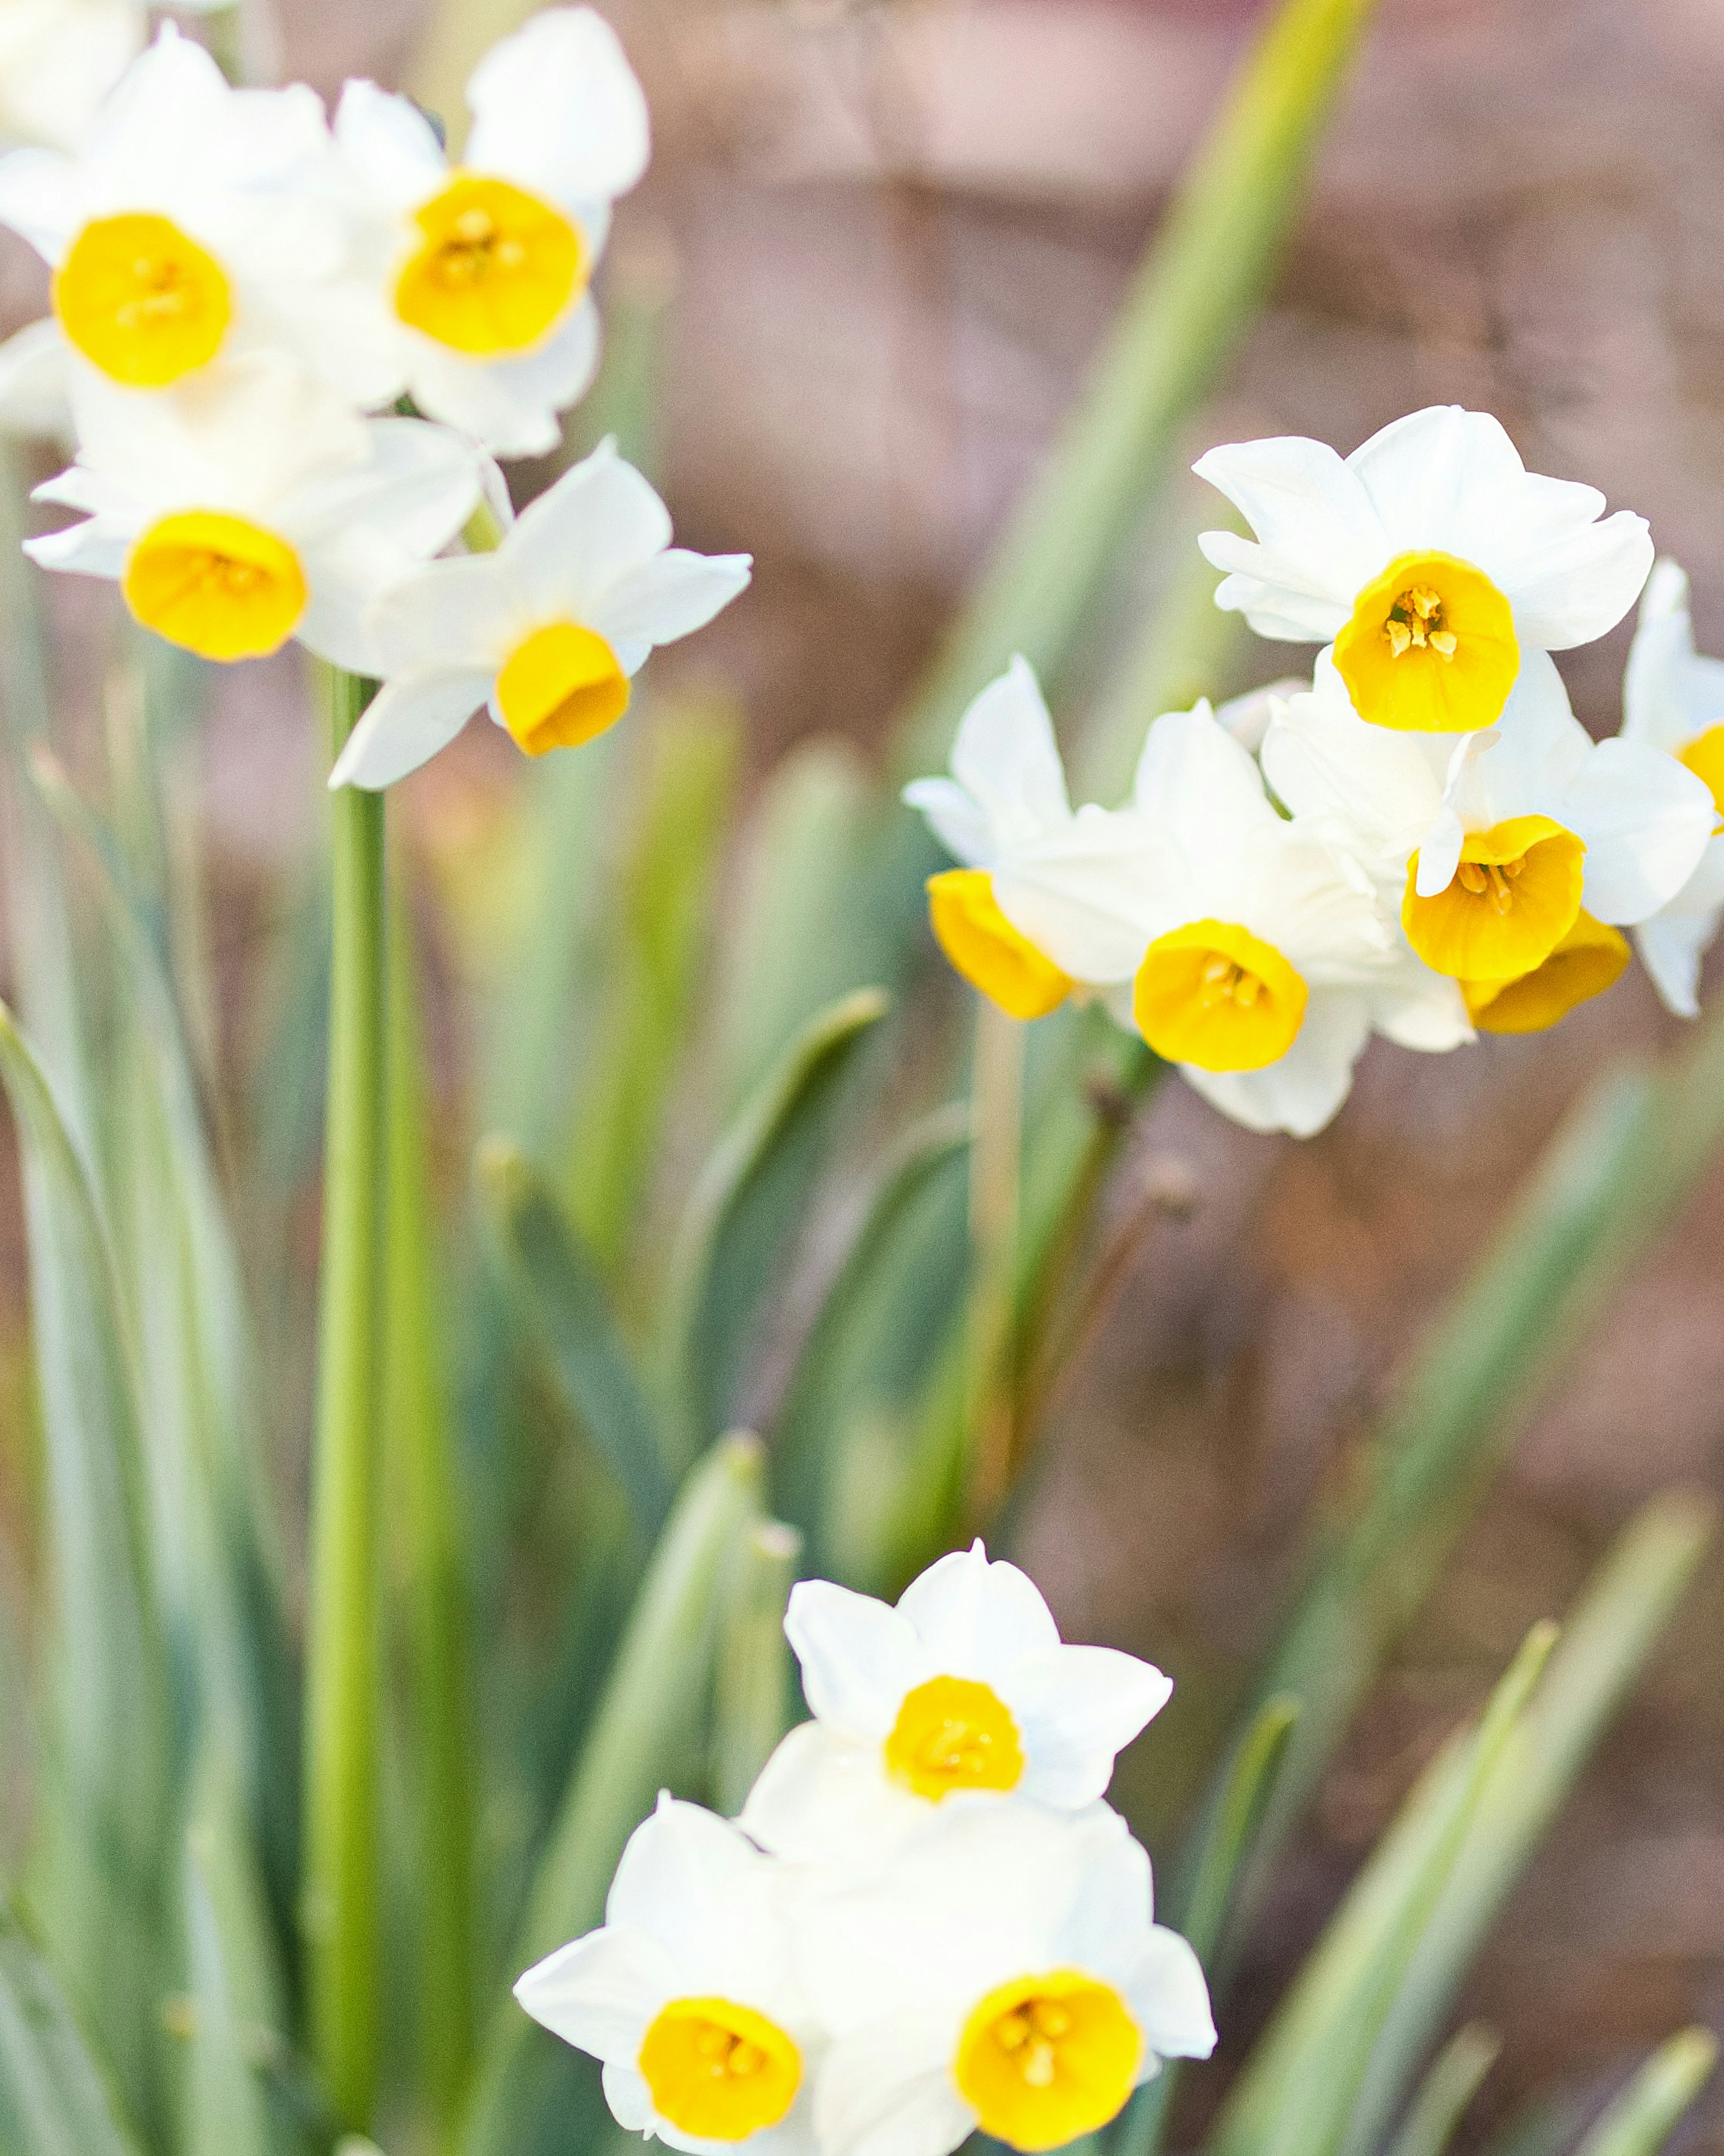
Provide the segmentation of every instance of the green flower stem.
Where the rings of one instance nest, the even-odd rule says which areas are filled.
[[[332,797],[333,932],[326,1127],[325,1194],[307,1630],[305,1850],[302,1893],[310,2048],[336,2116],[355,2131],[369,2125],[376,2088],[380,2030],[378,1740],[382,1703],[379,1628],[379,1457],[382,1404],[387,1166],[386,932],[383,796],[347,787]],[[372,696],[374,685],[338,672],[331,676],[334,747],[337,753]]]
[[[1017,1282],[1026,1027],[980,994],[977,995],[972,1084],[972,1131],[970,1192],[971,1281],[967,1326],[966,1417],[967,1518],[979,1528],[992,1520],[1009,1486],[1013,1457]]]

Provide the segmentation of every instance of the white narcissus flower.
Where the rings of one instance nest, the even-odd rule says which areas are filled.
[[[506,531],[495,552],[431,563],[381,596],[367,619],[384,686],[353,730],[329,782],[380,789],[415,769],[448,743],[482,704],[529,755],[593,739],[623,714],[631,680],[653,648],[701,628],[748,584],[750,557],[707,557],[670,547],[671,520],[654,488],[606,442],[534,501]]]
[[[1430,968],[1463,983],[1475,1023],[1491,1030],[1529,1030],[1553,1023],[1577,1002],[1609,985],[1627,960],[1626,943],[1610,927],[1645,921],[1680,891],[1697,867],[1715,820],[1712,797],[1701,781],[1670,757],[1634,741],[1593,742],[1573,715],[1557,668],[1542,651],[1528,650],[1501,726],[1465,737],[1393,733],[1367,726],[1355,713],[1330,661],[1320,660],[1311,694],[1289,699],[1265,737],[1262,765],[1270,784],[1298,819],[1340,832],[1378,878],[1402,881],[1401,917],[1408,942]]]
[[[558,414],[584,391],[598,364],[598,327],[588,283],[608,234],[611,203],[636,185],[649,160],[646,101],[614,32],[591,8],[549,8],[490,51],[466,86],[474,121],[459,166],[451,168],[432,124],[408,100],[363,81],[347,84],[336,115],[336,140],[377,220],[374,288],[400,382],[422,412],[461,427],[501,456],[545,454],[560,439]]]
[[[1080,985],[1094,986],[1127,976],[1142,952],[1134,926],[1041,873],[1045,860],[1066,864],[1075,856],[1106,858],[1139,842],[1131,821],[1090,805],[1073,813],[1051,720],[1032,668],[1021,655],[969,705],[958,726],[950,757],[951,776],[916,780],[903,790],[906,804],[922,812],[942,843],[964,865],[930,878],[928,888],[932,931],[955,971],[1011,1016],[1026,1021],[1052,1012]],[[1062,928],[1060,959],[1027,928],[1026,905],[1043,927],[1057,915]]]
[[[1718,813],[1724,815],[1724,662],[1696,654],[1688,603],[1688,579],[1678,563],[1666,557],[1657,563],[1643,597],[1639,620],[1624,675],[1622,738],[1674,756],[1707,785]],[[1696,1016],[1700,963],[1724,919],[1724,835],[1713,835],[1691,877],[1660,910],[1635,926],[1634,941],[1661,998],[1674,1014]]]
[[[943,1557],[908,1587],[895,1607],[825,1581],[801,1582],[793,1591],[784,1627],[801,1663],[804,1692],[815,1719],[789,1732],[762,1773],[741,1815],[741,1825],[764,1845],[794,1861],[814,1861],[886,1848],[923,1822],[943,1800],[1013,1794],[1065,1810],[1090,1805],[1106,1790],[1116,1755],[1163,1706],[1172,1687],[1159,1670],[1117,1650],[1063,1644],[1044,1600],[1024,1573],[1006,1562],[990,1562],[979,1540],[971,1550]]]
[[[76,154],[24,148],[0,161],[0,219],[28,239],[53,269],[53,315],[68,367],[84,365],[126,388],[157,390],[186,381],[213,362],[259,349],[288,350],[361,405],[386,401],[394,390],[373,326],[374,301],[349,256],[351,227],[320,99],[303,85],[280,90],[233,90],[203,49],[167,26],[126,72]],[[33,325],[28,357],[39,372],[43,333]]]
[[[1205,557],[1228,573],[1216,596],[1264,636],[1334,644],[1335,663],[1361,718],[1381,726],[1424,732],[1467,732],[1493,724],[1501,713],[1526,652],[1560,650],[1594,639],[1616,624],[1634,602],[1653,561],[1645,521],[1624,511],[1603,517],[1604,497],[1590,487],[1527,473],[1506,433],[1491,415],[1440,406],[1403,417],[1343,459],[1326,444],[1298,437],[1218,446],[1193,467],[1242,511],[1256,540],[1220,531],[1201,536]]]
[[[202,371],[179,390],[159,396],[115,389],[93,374],[81,375],[73,398],[81,449],[76,463],[38,490],[36,497],[85,512],[85,521],[27,543],[26,551],[43,567],[117,580],[133,615],[168,640],[217,661],[263,655],[295,637],[332,663],[362,675],[376,672],[376,655],[362,619],[368,603],[455,536],[479,502],[482,478],[479,453],[451,431],[416,419],[362,419],[342,399],[282,357],[259,354]]]
[[[1049,2150],[1105,2126],[1166,2057],[1207,2057],[1216,2041],[1203,1972],[1188,1942],[1153,1922],[1150,1861],[1117,1815],[1100,1804],[1074,1820],[1018,1802],[938,1813],[885,1866],[813,1881],[797,1909],[798,1958],[832,2045],[815,2089],[815,2122],[824,2156],[946,2156],[977,2128],[1021,2152]]]
[[[605,1925],[552,1953],[520,1978],[514,1994],[526,2012],[562,2040],[600,2058],[605,2097],[618,2124],[699,2156],[743,2147],[762,2156],[812,2156],[811,2097],[818,2034],[792,1954],[785,1873],[732,1825],[698,1807],[661,1796],[655,1813],[631,1835],[608,1893]]]

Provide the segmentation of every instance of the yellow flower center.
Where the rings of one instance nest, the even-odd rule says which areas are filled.
[[[950,963],[963,978],[1012,1018],[1027,1021],[1048,1014],[1065,1000],[1075,983],[1007,920],[994,899],[991,878],[985,870],[950,870],[927,880],[931,930]]]
[[[1499,717],[1519,672],[1519,649],[1509,602],[1482,572],[1453,556],[1434,552],[1402,554],[1357,595],[1352,618],[1335,640],[1334,658],[1357,711],[1367,721],[1400,731],[1466,732],[1493,723]]]
[[[542,340],[585,286],[590,271],[582,237],[571,221],[549,203],[505,181],[459,172],[414,213],[423,243],[399,273],[395,292],[396,311],[403,322],[457,351],[481,359],[525,352]]]
[[[1544,1029],[1556,1024],[1574,1007],[1611,986],[1626,967],[1630,954],[1627,941],[1615,928],[1598,921],[1583,910],[1568,932],[1542,964],[1515,981],[1466,980],[1460,984],[1474,1025],[1488,1033],[1522,1033]]]
[[[1714,725],[1687,743],[1680,753],[1680,761],[1710,788],[1718,814],[1724,817],[1724,723]]]
[[[749,2007],[716,1996],[674,1999],[659,2012],[646,2032],[636,2061],[659,2113],[682,2132],[700,2138],[737,2142],[781,2120],[790,2109],[801,2081],[801,2059],[797,2046],[778,2025]]]
[[[126,387],[150,389],[167,387],[215,357],[228,325],[233,308],[228,278],[216,259],[168,218],[156,214],[126,213],[93,220],[83,227],[53,280],[53,308],[69,341],[101,372]]]
[[[928,1681],[907,1692],[884,1747],[885,1763],[890,1778],[917,1795],[936,1802],[957,1789],[1010,1790],[1021,1779],[1024,1761],[1017,1726],[1009,1709],[986,1683],[944,1675]]]
[[[1414,949],[1434,970],[1464,981],[1516,981],[1543,964],[1574,926],[1580,912],[1585,846],[1579,838],[1548,818],[1535,815],[1512,819],[1465,839],[1457,871],[1443,891],[1426,898],[1416,892],[1417,855],[1409,865],[1402,910],[1403,927]]]
[[[1046,2151],[1100,2128],[1117,2115],[1131,2092],[1143,2055],[1143,2035],[1114,1989],[1072,1969],[1017,1979],[991,1991],[967,2017],[953,2068],[959,2090],[975,2111],[983,2131],[1021,2152]]]
[[[1158,1056],[1214,1071],[1256,1070],[1274,1063],[1289,1050],[1300,1030],[1307,998],[1306,983],[1280,952],[1240,926],[1206,918],[1172,932],[1152,942],[1135,978],[1133,1011],[1139,1029]]]
[[[211,660],[229,661],[273,653],[290,637],[305,610],[309,594],[304,572],[294,549],[273,533],[244,518],[221,512],[195,511],[169,515],[147,528],[133,545],[121,581],[124,598],[136,619],[168,640]]]
[[[625,713],[630,700],[630,685],[608,641],[591,629],[566,620],[535,631],[511,654],[499,674],[495,693],[504,721],[521,747],[531,756],[542,755],[552,748],[579,746],[606,731]]]

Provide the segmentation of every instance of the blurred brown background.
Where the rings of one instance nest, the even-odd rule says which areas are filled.
[[[732,6],[718,0],[618,0],[608,6],[649,88],[659,141],[652,176],[620,215],[609,275],[649,295],[674,287],[664,379],[663,480],[687,543],[754,552],[756,586],[715,630],[658,665],[733,678],[746,698],[757,772],[803,737],[838,733],[868,757],[1064,408],[1256,11],[1243,0],[953,0]],[[1724,6],[1698,0],[1384,0],[1270,306],[1189,446],[1253,433],[1307,432],[1347,449],[1406,408],[1454,399],[1497,412],[1534,468],[1590,480],[1642,514],[1692,573],[1701,649],[1724,649]],[[1189,1199],[1157,1221],[1109,1327],[1057,1415],[1020,1548],[1071,1635],[1129,1645],[1190,1680],[1242,1667],[1275,1616],[1308,1524],[1423,1325],[1470,1260],[1563,1107],[1606,1058],[1666,1045],[1680,1032],[1636,974],[1552,1034],[1427,1060],[1377,1044],[1337,1123],[1303,1146],[1233,1129],[1173,1082],[1145,1115],[1117,1199],[1133,1204],[1148,1178]],[[1535,1427],[1358,1727],[1283,1879],[1233,2015],[1235,2032],[1256,2015],[1418,1768],[1538,1615],[1558,1612],[1637,1500],[1676,1481],[1724,1486],[1724,1174],[1623,1296]],[[1469,2133],[1476,2140],[1552,2076],[1579,2088],[1691,2018],[1724,2025],[1724,1568],[1716,1563],[1486,1954],[1466,1999],[1507,2038]],[[223,978],[242,975],[316,813],[318,752],[294,667],[284,662],[224,680],[205,762]],[[283,66],[331,90],[346,72],[415,80],[415,0],[280,0]],[[432,855],[446,856],[513,768],[502,741],[480,728],[403,793],[406,825]],[[1625,630],[1566,664],[1579,710],[1596,732],[1614,728]],[[1686,2147],[1724,2142],[1724,2086],[1684,2129]],[[1147,599],[1168,565],[1149,545],[1126,578]],[[1246,663],[1266,680],[1303,654],[1258,644]],[[1146,1743],[1180,1742],[1178,1701]]]

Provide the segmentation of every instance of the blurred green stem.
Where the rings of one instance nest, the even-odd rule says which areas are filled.
[[[971,1295],[967,1317],[966,1422],[967,1515],[972,1525],[983,1528],[992,1519],[1010,1482],[1013,1445],[1013,1373],[1025,1043],[1025,1026],[980,993],[977,996],[972,1082],[972,1133],[969,1214],[972,1250]]]
[[[430,2115],[444,2134],[453,2132],[470,2056],[474,2030],[472,1981],[475,1962],[472,1752],[468,1674],[467,1598],[461,1507],[440,1349],[435,1230],[428,1192],[428,1124],[423,1038],[408,909],[398,894],[387,987],[389,1019],[386,1429],[404,1532],[414,1789],[418,2079]]]
[[[356,2131],[368,2126],[375,2095],[379,2039],[378,1735],[382,1702],[378,1614],[378,1455],[382,1419],[387,1145],[384,796],[346,787],[331,799],[333,931],[326,1127],[325,1192],[306,1655],[305,1843],[302,1887],[311,2051],[337,2117]],[[338,671],[330,677],[334,748],[338,751],[374,692],[373,685]]]

